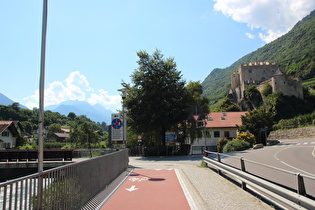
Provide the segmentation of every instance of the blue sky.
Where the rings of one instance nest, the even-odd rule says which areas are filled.
[[[121,88],[121,81],[130,82],[130,76],[137,67],[137,51],[144,50],[151,54],[158,48],[167,57],[174,57],[179,70],[186,81],[203,81],[208,74],[215,68],[225,68],[240,58],[282,35],[292,28],[294,24],[315,9],[315,0],[174,0],[119,0],[115,1],[101,0],[48,0],[48,21],[46,55],[45,88],[45,106],[52,105],[68,100],[83,100],[93,104],[98,103],[113,111],[120,109],[121,98],[117,90]],[[1,76],[0,92],[12,99],[30,108],[38,106],[38,98],[40,63],[40,53],[42,18],[42,0],[0,0],[0,68]]]

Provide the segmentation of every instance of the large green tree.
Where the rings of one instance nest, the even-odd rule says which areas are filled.
[[[185,81],[182,79],[181,72],[177,70],[176,64],[173,58],[164,58],[163,54],[157,49],[151,56],[145,51],[139,51],[137,54],[139,58],[138,63],[139,67],[134,72],[131,76],[132,80],[132,85],[123,84],[129,91],[127,96],[124,101],[124,104],[127,109],[127,113],[129,118],[129,124],[135,133],[142,134],[144,143],[146,144],[165,145],[165,132],[178,123],[187,118],[188,103],[187,102],[188,98],[185,89]]]

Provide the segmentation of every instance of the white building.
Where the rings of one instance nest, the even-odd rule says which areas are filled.
[[[19,125],[20,124],[16,121],[0,121],[0,149],[5,149],[15,147],[16,143],[16,140],[21,131]]]
[[[237,126],[242,126],[241,116],[243,116],[248,112],[212,112],[206,116],[206,128],[199,128],[202,132],[203,136],[201,138],[195,139],[192,143],[189,137],[186,141],[187,144],[191,144],[191,150],[190,154],[201,154],[206,146],[209,150],[209,147],[216,147],[216,142],[221,138],[235,138],[239,133]],[[205,130],[208,134],[205,137]]]

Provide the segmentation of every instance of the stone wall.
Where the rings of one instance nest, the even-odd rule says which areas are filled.
[[[315,127],[302,127],[304,128],[290,129],[291,130],[273,131],[271,132],[268,137],[268,140],[272,140],[291,139],[298,139],[311,138],[315,138]]]

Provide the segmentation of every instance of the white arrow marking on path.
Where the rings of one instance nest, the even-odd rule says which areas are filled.
[[[134,186],[132,186],[129,188],[124,188],[130,192],[134,191],[138,189],[140,189],[135,187],[137,186],[132,185]]]

